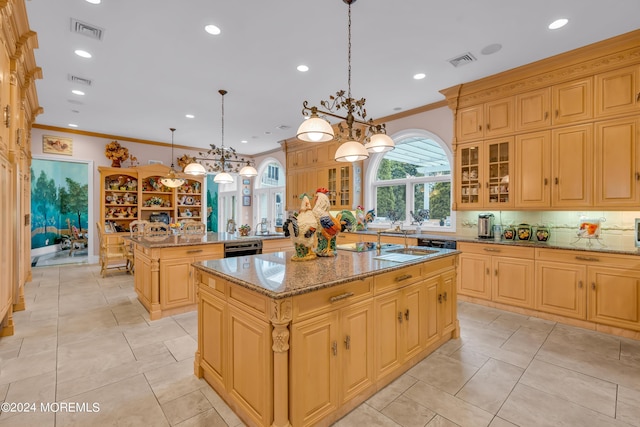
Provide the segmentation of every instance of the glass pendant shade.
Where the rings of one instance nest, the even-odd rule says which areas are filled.
[[[394,149],[395,145],[392,139],[387,135],[383,133],[378,133],[371,136],[369,141],[364,146],[367,151],[371,153],[378,153],[390,151]]]
[[[179,187],[185,183],[185,180],[181,178],[177,177],[176,173],[175,172],[172,168],[167,175],[161,178],[160,181],[163,185],[168,187],[171,188],[175,188]]]
[[[246,177],[254,177],[258,175],[257,171],[254,167],[250,165],[246,165],[240,170],[239,175]]]
[[[197,176],[201,176],[206,175],[206,171],[205,167],[201,164],[197,162],[194,161],[186,166],[184,170],[184,173],[190,175]]]
[[[334,139],[334,134],[333,129],[330,123],[314,114],[312,114],[310,118],[304,121],[299,127],[297,133],[297,138],[306,142],[326,142]]]
[[[349,140],[341,145],[336,151],[335,156],[335,160],[341,162],[354,162],[367,159],[369,155],[368,151],[365,149],[364,145],[357,141]]]
[[[226,184],[234,182],[232,177],[229,173],[225,172],[219,172],[221,173],[216,174],[213,181],[219,184]]]

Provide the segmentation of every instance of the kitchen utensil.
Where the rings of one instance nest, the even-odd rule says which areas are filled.
[[[478,219],[478,238],[494,238],[494,232],[493,228],[494,222],[494,215],[490,213],[484,214],[479,214]]]

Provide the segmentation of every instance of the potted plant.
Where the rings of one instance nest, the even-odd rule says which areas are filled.
[[[242,224],[238,229],[241,236],[248,236],[249,232],[251,231],[251,227],[247,224]]]

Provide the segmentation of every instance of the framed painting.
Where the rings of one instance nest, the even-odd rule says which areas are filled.
[[[251,196],[243,196],[242,202],[242,206],[251,206]]]
[[[59,137],[57,136],[43,135],[43,153],[48,154],[54,154],[67,155],[71,156],[73,152],[72,138]]]

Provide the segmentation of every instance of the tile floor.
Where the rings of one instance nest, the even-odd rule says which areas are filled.
[[[96,265],[33,268],[33,281],[25,286],[27,311],[15,313],[16,335],[0,339],[0,402],[36,403],[36,412],[0,412],[0,426],[235,426],[243,425],[206,383],[192,375],[197,332],[195,311],[151,322],[144,308],[137,302],[131,275],[116,273],[103,280]],[[640,342],[606,335],[462,302],[459,306],[461,338],[450,342],[336,423],[337,426],[493,426],[640,426]],[[39,407],[42,401],[50,407]]]

